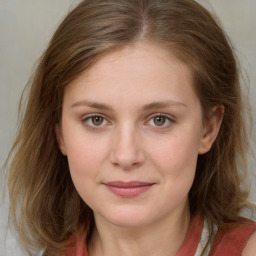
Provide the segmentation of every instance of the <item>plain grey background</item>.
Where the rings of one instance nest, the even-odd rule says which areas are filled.
[[[34,67],[36,62],[45,48],[52,34],[61,20],[79,1],[71,0],[0,0],[0,122],[0,167],[3,164],[14,138],[17,122],[17,113],[19,100],[22,90],[27,82]],[[250,80],[249,96],[255,112],[256,106],[255,100],[256,96],[256,18],[255,12],[256,8],[256,0],[197,0],[217,15],[221,23],[232,41],[243,68],[247,73]],[[25,256],[17,242],[14,235],[7,227],[8,202],[0,200],[0,256]],[[252,191],[250,197],[251,201],[256,201],[256,178],[252,173],[255,172],[256,160],[249,154],[250,171],[250,175],[252,183]],[[256,151],[255,133],[253,133],[251,140],[252,146]],[[3,187],[4,177],[1,172],[1,181],[0,186]],[[255,118],[253,130],[256,130]]]

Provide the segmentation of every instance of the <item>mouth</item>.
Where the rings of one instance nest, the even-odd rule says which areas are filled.
[[[102,183],[113,193],[121,197],[135,197],[145,192],[151,188],[156,184],[154,183],[145,182],[137,181],[126,182],[120,181],[111,181],[113,182]]]

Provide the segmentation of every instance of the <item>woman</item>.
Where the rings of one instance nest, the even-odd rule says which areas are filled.
[[[30,90],[28,102],[18,136],[12,150],[15,154],[10,162],[9,188],[11,201],[10,212],[25,247],[32,253],[32,249],[42,249],[45,255],[179,255],[251,255],[255,252],[256,228],[254,223],[241,217],[239,213],[247,204],[247,194],[240,189],[241,178],[238,172],[238,161],[245,158],[247,143],[243,114],[237,64],[232,50],[223,32],[207,11],[192,0],[121,0],[115,1],[85,0],[67,16],[55,33],[37,69]]]

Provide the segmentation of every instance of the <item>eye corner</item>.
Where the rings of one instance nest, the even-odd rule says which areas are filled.
[[[163,129],[168,128],[170,128],[175,122],[175,118],[169,115],[170,114],[159,113],[155,113],[151,115],[150,115],[147,120],[146,124],[154,127],[155,128]],[[157,122],[159,123],[156,123]]]
[[[105,127],[110,125],[111,124],[106,117],[100,114],[96,113],[92,114],[84,115],[81,119],[82,124],[88,128],[91,129],[101,129]]]

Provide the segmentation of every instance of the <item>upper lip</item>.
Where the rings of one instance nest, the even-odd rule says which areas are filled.
[[[103,184],[114,187],[125,188],[138,187],[143,186],[147,186],[155,184],[155,183],[150,182],[134,181],[125,182],[123,181],[110,181],[112,182],[107,182]]]

